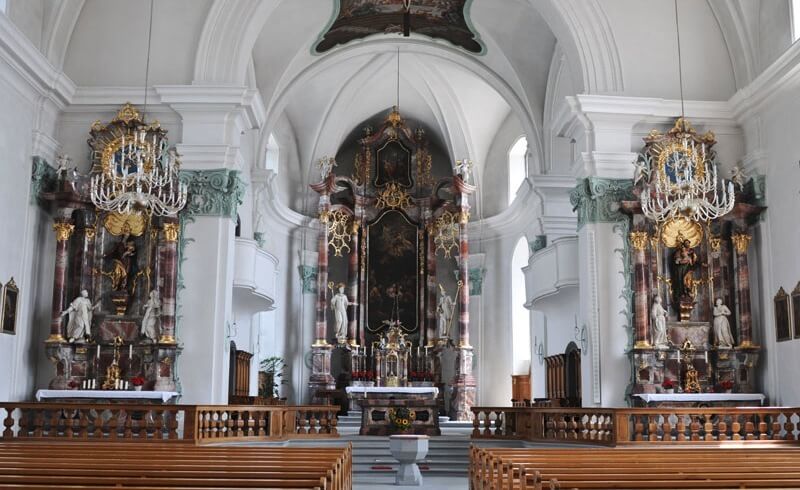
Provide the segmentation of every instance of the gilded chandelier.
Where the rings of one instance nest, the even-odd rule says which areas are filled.
[[[174,149],[167,149],[167,141],[161,129],[156,126],[143,124],[134,131],[122,136],[106,147],[101,158],[101,171],[91,178],[91,198],[94,205],[103,210],[127,214],[133,213],[163,216],[175,216],[187,203],[187,186],[179,180],[180,161]]]
[[[662,149],[658,158],[656,175],[651,179],[652,187],[641,194],[641,204],[644,215],[657,222],[665,222],[678,217],[701,222],[716,219],[730,212],[733,208],[735,203],[734,186],[732,182],[724,183],[720,187],[717,175],[717,166],[711,163],[707,157],[705,143],[701,143],[698,148],[694,141],[685,136],[678,141],[673,141]]]

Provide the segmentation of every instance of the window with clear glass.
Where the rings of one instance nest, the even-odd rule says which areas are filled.
[[[519,188],[526,176],[525,156],[527,151],[527,139],[524,137],[520,137],[511,148],[508,155],[509,174],[509,181],[508,198],[509,206],[514,200]]]

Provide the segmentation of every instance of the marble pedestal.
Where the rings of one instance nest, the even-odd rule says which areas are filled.
[[[390,438],[390,449],[393,457],[398,460],[400,464],[396,478],[396,485],[415,486],[422,486],[422,476],[419,468],[417,462],[422,460],[427,454],[428,450],[428,436],[420,435],[392,435]]]

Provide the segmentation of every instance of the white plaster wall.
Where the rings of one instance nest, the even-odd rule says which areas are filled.
[[[486,161],[483,167],[482,188],[478,190],[484,206],[483,212],[484,216],[493,216],[507,208],[509,200],[509,192],[516,193],[517,189],[509,189],[508,181],[509,177],[508,166],[508,152],[517,140],[526,134],[519,121],[513,113],[509,112],[506,118],[499,128],[489,148]]]
[[[51,10],[53,6],[53,0],[8,0],[6,7],[6,14],[36,47],[41,49],[42,43],[44,15],[46,10]]]
[[[791,33],[791,19],[790,0],[761,0],[757,6],[753,21],[757,24],[757,50],[758,56],[756,62],[759,73],[770,65],[792,44]]]

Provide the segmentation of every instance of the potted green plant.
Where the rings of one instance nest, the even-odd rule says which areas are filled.
[[[286,380],[282,379],[286,366],[285,361],[280,357],[274,356],[262,360],[260,364],[260,371],[264,374],[265,382],[261,387],[259,395],[263,398],[278,398],[279,394],[278,390],[279,386],[286,383]]]

